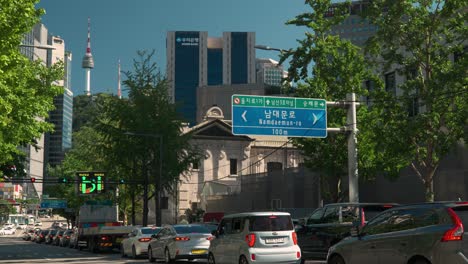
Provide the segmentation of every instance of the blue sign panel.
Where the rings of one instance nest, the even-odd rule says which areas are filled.
[[[55,208],[53,209],[60,208],[67,208],[67,201],[63,200],[54,200],[50,199],[52,200],[42,200],[40,204],[40,207],[43,208]]]
[[[300,137],[308,137],[323,138],[327,136],[326,105],[326,101],[322,99],[280,97],[232,95],[232,133],[238,135],[258,135],[277,136]]]

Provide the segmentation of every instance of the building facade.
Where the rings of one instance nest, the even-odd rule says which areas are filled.
[[[209,210],[209,198],[218,194],[233,194],[242,192],[241,180],[255,179],[249,175],[261,174],[273,170],[281,171],[285,169],[298,168],[303,162],[301,151],[294,147],[287,137],[238,136],[232,134],[231,121],[224,119],[223,111],[218,106],[213,106],[207,111],[205,120],[193,127],[187,127],[184,133],[189,133],[193,135],[191,143],[204,153],[203,158],[197,164],[193,164],[186,176],[181,176],[181,181],[174,195],[167,195],[168,202],[162,216],[163,223],[176,223],[185,213],[187,209],[196,209]],[[274,200],[273,196],[267,199],[269,204]]]
[[[58,80],[57,84],[64,87],[64,93],[54,98],[54,103],[55,109],[49,113],[49,119],[48,121],[54,124],[54,131],[46,134],[45,170],[47,165],[54,166],[61,164],[64,158],[66,151],[71,148],[72,140],[72,129],[73,107],[73,95],[71,87],[71,71],[72,53],[65,50],[65,44],[64,40],[57,36],[49,36],[49,44],[55,48],[51,53],[50,63],[52,65],[60,61],[64,62],[64,68],[65,72],[63,80]]]
[[[183,117],[190,125],[194,125],[197,120],[197,87],[216,85],[245,84],[252,84],[256,82],[255,69],[255,33],[251,32],[224,32],[222,38],[209,38],[207,32],[189,31],[173,31],[167,33],[167,66],[166,71],[170,86],[169,93],[173,101],[178,104],[178,108]]]
[[[287,78],[287,72],[283,68],[283,66],[279,64],[279,62],[269,58],[261,58],[256,60],[256,73],[257,83],[260,83],[269,86],[277,87],[281,87],[283,83],[283,78]]]

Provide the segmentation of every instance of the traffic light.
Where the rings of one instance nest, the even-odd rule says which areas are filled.
[[[30,181],[31,183],[35,183],[36,182],[36,178],[32,177],[31,176]]]
[[[62,177],[58,179],[58,183],[68,183],[68,179],[63,177]]]
[[[126,183],[125,179],[119,179],[119,184],[125,184]]]

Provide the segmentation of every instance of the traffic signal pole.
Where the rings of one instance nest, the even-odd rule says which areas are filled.
[[[348,133],[348,182],[349,202],[359,202],[359,188],[358,165],[357,136],[358,131],[357,127],[356,108],[360,103],[356,102],[356,93],[351,93],[347,95],[347,101],[339,101],[331,102],[327,101],[327,107],[347,107],[347,123],[344,127],[336,128],[327,128],[327,132],[336,133]]]

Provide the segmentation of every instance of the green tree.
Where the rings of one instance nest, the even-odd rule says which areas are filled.
[[[13,161],[16,156],[21,154],[17,147],[24,144],[34,144],[34,139],[40,137],[44,132],[52,130],[53,126],[45,121],[49,111],[53,109],[53,97],[63,92],[62,88],[52,84],[55,80],[62,79],[63,75],[62,64],[57,64],[49,68],[39,61],[31,61],[21,54],[19,47],[25,34],[32,30],[34,24],[38,23],[40,16],[45,12],[40,9],[35,9],[36,0],[24,0],[18,1],[0,0],[0,120],[0,164],[7,164]]]
[[[168,82],[160,73],[157,66],[152,60],[153,52],[140,51],[138,54],[139,58],[134,61],[134,70],[125,73],[127,79],[123,82],[128,88],[130,98],[121,100],[113,98],[105,104],[100,117],[98,129],[104,136],[103,144],[108,148],[106,152],[108,158],[113,160],[113,164],[120,164],[120,169],[133,177],[140,177],[140,179],[150,178],[149,185],[153,187],[157,198],[164,192],[174,192],[180,178],[188,169],[191,164],[199,159],[199,153],[189,144],[190,134],[183,134],[183,124],[179,115],[168,94]],[[159,199],[156,199],[156,224],[161,226],[161,207]],[[143,225],[147,225],[147,200],[143,200]],[[162,146],[159,138],[162,137]]]
[[[468,14],[465,1],[408,1],[372,1],[365,16],[380,29],[370,40],[367,47],[367,54],[374,64],[374,68],[383,75],[393,71],[405,81],[397,87],[397,92],[388,92],[379,88],[371,95],[374,100],[372,117],[362,126],[374,130],[373,146],[368,149],[369,153],[377,158],[380,171],[390,174],[398,174],[401,169],[409,166],[419,178],[425,186],[426,201],[434,201],[434,190],[433,181],[441,161],[457,143],[464,145],[467,139],[468,95],[467,58],[466,53],[468,30],[467,22]]]
[[[295,94],[300,97],[321,98],[331,101],[340,101],[345,100],[347,94],[353,92],[360,96],[367,95],[367,91],[361,87],[365,80],[374,79],[378,82],[366,66],[366,62],[360,49],[347,40],[343,40],[338,36],[330,34],[331,27],[342,22],[348,15],[349,2],[336,4],[333,18],[326,16],[332,5],[331,0],[319,0],[315,1],[306,1],[313,11],[298,15],[295,19],[286,22],[286,24],[306,27],[309,31],[305,33],[305,39],[299,40],[299,47],[290,50],[283,54],[282,61],[287,58],[291,58],[288,74],[289,80],[297,83]],[[316,139],[298,138],[294,140],[295,144],[304,150],[306,166],[322,173],[321,184],[322,195],[325,200],[337,202],[345,199],[347,188],[341,188],[341,179],[347,175],[347,135],[342,133],[329,133],[326,139]],[[327,110],[327,119],[328,127],[341,127],[352,124],[346,124],[346,109],[330,107]],[[366,109],[360,109],[357,115],[362,116]],[[361,138],[357,141],[362,146]]]

